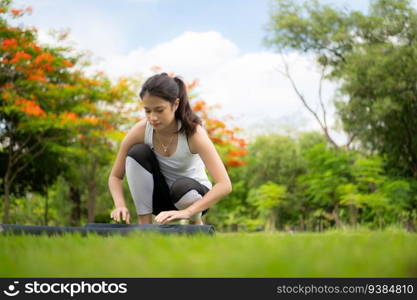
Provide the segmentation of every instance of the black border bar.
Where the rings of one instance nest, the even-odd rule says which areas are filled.
[[[417,299],[417,278],[0,278],[0,299],[116,299],[139,299],[143,297],[151,297],[155,299],[194,299],[202,297],[206,299],[304,299],[308,298],[335,299]],[[6,296],[6,293],[19,293],[15,296]],[[345,292],[340,290],[345,288]]]

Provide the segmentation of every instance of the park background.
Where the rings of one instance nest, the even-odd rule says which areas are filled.
[[[408,1],[351,1],[347,4],[340,1],[293,2],[289,1],[229,1],[221,6],[199,2],[166,0],[154,1],[109,1],[102,5],[95,1],[1,1],[1,111],[1,214],[3,223],[47,225],[79,225],[88,222],[108,222],[113,203],[106,183],[121,140],[131,126],[144,116],[138,96],[139,87],[148,76],[162,71],[182,76],[187,83],[193,109],[201,117],[227,168],[233,183],[233,192],[210,209],[205,221],[224,231],[257,231],[261,230],[318,231],[346,226],[363,226],[373,229],[394,225],[415,232],[417,216],[417,116],[416,63],[417,47],[415,43],[417,15],[415,2]],[[125,180],[125,197],[134,216],[134,209]]]
[[[13,277],[356,277],[417,277],[417,142],[414,134],[417,128],[417,7],[415,2],[403,0],[351,1],[187,1],[165,0],[89,1],[14,1],[0,0],[0,215],[2,223],[57,226],[81,226],[89,222],[109,222],[113,203],[106,183],[119,146],[128,129],[145,116],[137,94],[147,76],[161,72],[183,76],[187,84],[193,109],[201,118],[229,173],[233,184],[233,192],[209,209],[204,221],[215,226],[216,236],[165,236],[138,233],[131,236],[100,237],[95,235],[31,236],[0,235],[0,276]],[[132,216],[135,210],[125,180],[124,193]]]

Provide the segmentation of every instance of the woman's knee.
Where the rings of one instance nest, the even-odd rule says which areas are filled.
[[[172,184],[171,189],[171,196],[175,204],[175,202],[176,202],[188,192],[191,190],[197,190],[197,186],[195,181],[194,180],[190,178],[184,177],[185,178],[180,178],[178,179]]]
[[[202,198],[206,193],[206,192],[201,184],[195,180],[187,177],[183,177],[176,180],[171,187],[171,198],[173,201],[175,206],[179,209],[183,209],[191,205],[195,202]],[[207,209],[202,212],[202,216],[207,213],[208,209]]]
[[[132,146],[131,147],[127,152],[127,156],[132,158],[141,165],[148,171],[151,172],[151,164],[150,162],[152,158],[153,153],[150,147],[146,144],[136,144]]]

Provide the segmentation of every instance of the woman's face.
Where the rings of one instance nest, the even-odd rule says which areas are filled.
[[[174,121],[175,117],[175,112],[178,106],[179,100],[178,98],[174,104],[174,105],[167,101],[162,98],[150,95],[151,94],[146,93],[142,99],[147,119],[153,127],[155,129],[160,131],[169,126]]]

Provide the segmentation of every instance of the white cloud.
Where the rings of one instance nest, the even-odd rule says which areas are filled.
[[[204,77],[205,74],[214,72],[217,67],[224,64],[238,56],[239,50],[235,45],[216,32],[197,33],[191,32],[187,32],[171,41],[160,44],[150,49],[139,48],[125,55],[116,55],[107,58],[98,68],[102,68],[113,75],[118,76],[139,72],[143,72],[148,75],[151,67],[157,65],[170,72],[174,72],[188,78],[191,77]]]
[[[234,117],[233,123],[245,129],[249,132],[256,132],[255,126],[261,125],[262,130],[281,131],[286,128],[296,127],[303,130],[316,130],[320,128],[311,114],[306,111],[287,79],[278,72],[278,68],[284,69],[279,55],[269,52],[259,52],[241,55],[237,46],[217,32],[187,32],[172,40],[158,45],[149,49],[140,48],[131,52],[124,56],[120,55],[107,57],[97,68],[115,76],[131,75],[137,73],[143,73],[146,77],[152,74],[150,67],[156,65],[161,66],[163,71],[170,72],[183,76],[186,80],[190,81],[195,78],[200,79],[199,96],[211,104],[220,104],[222,108],[218,115],[230,114]],[[290,66],[291,73],[300,89],[314,109],[318,109],[318,89],[319,75],[315,68],[314,60],[292,53],[285,56]],[[330,84],[325,84],[323,96],[327,103],[329,125],[334,119],[333,109],[329,102],[334,90],[334,86]],[[338,134],[337,138],[340,142],[344,138]]]
[[[43,11],[49,11],[47,23],[43,23],[38,19],[32,20],[39,29],[39,35],[42,42],[53,43],[52,39],[48,36],[46,28],[57,28],[55,24],[61,24],[59,28],[71,28],[70,39],[76,43],[79,50],[87,49],[102,60],[94,60],[94,68],[105,71],[112,77],[142,74],[146,77],[152,74],[150,68],[156,65],[161,66],[164,71],[180,75],[189,81],[197,77],[200,81],[199,95],[210,104],[220,104],[223,108],[218,112],[219,116],[228,114],[235,117],[234,124],[247,130],[246,132],[276,131],[293,126],[305,130],[318,128],[317,124],[301,104],[289,83],[277,70],[280,64],[280,56],[270,52],[261,52],[242,54],[237,46],[218,32],[186,32],[175,38],[150,48],[138,48],[124,54],[124,31],[113,22],[109,22],[107,17],[89,8],[87,2],[75,10],[69,6],[58,6],[47,0],[39,2]],[[292,54],[286,56],[290,61],[291,71],[297,83],[307,98],[314,103],[317,99],[318,74],[312,68],[313,63],[307,58]],[[53,10],[65,10],[68,17],[64,23],[56,18]],[[325,95],[331,95],[333,87],[328,85]],[[20,0],[22,4],[30,1]],[[259,129],[255,130],[255,124]]]
[[[123,35],[123,31],[117,22],[109,22],[111,15],[102,11],[97,10],[92,3],[85,1],[75,4],[65,1],[41,0],[15,0],[16,7],[22,7],[33,6],[35,13],[32,15],[23,17],[22,20],[25,25],[34,25],[38,28],[40,41],[44,43],[55,44],[48,33],[51,29],[56,30],[64,30],[69,31],[70,42],[75,45],[77,50],[87,50],[94,54],[95,58],[107,57],[122,52],[126,43]]]

